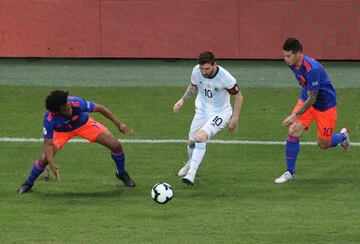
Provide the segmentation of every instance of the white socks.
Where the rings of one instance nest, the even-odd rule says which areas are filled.
[[[195,146],[194,144],[193,147],[190,147],[188,144],[187,149],[189,160],[190,161],[192,157]]]
[[[193,149],[193,150],[189,172],[190,173],[195,175],[198,168],[199,167],[204,156],[206,151],[206,142],[196,142],[195,145],[195,149]]]

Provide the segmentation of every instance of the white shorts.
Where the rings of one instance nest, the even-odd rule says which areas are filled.
[[[196,113],[192,121],[189,133],[189,139],[195,142],[196,134],[199,130],[204,130],[207,134],[209,139],[221,130],[226,127],[230,120],[232,115],[232,111],[230,112],[224,113],[205,116]]]

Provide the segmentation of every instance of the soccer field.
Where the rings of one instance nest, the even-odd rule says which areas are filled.
[[[185,143],[124,143],[127,161],[127,168],[137,185],[134,189],[125,188],[114,175],[115,167],[108,150],[99,145],[86,143],[69,143],[57,154],[56,161],[60,168],[61,182],[45,182],[40,176],[30,193],[16,196],[16,189],[26,178],[32,165],[42,151],[42,142],[0,142],[0,227],[1,243],[216,243],[360,243],[360,223],[359,168],[360,146],[354,146],[345,154],[340,147],[322,151],[315,145],[302,145],[297,164],[297,180],[278,186],[273,180],[284,171],[284,145],[209,144],[194,186],[186,186],[176,174],[187,156]],[[110,122],[98,114],[94,114],[95,118],[107,126],[119,139],[186,140],[190,123],[194,113],[193,98],[178,115],[171,112],[173,104],[184,93],[192,63],[188,61],[179,71],[173,63],[169,64],[174,70],[175,84],[171,83],[171,73],[162,73],[157,61],[152,61],[157,71],[156,84],[146,85],[152,67],[139,61],[146,72],[142,74],[135,69],[126,74],[124,85],[118,73],[119,85],[114,74],[103,73],[105,65],[87,63],[63,68],[65,64],[57,65],[54,59],[47,68],[39,64],[18,65],[19,83],[12,72],[5,73],[0,86],[0,138],[41,138],[45,96],[56,87],[69,90],[71,95],[80,96],[108,107],[131,127],[135,128],[135,134],[128,136],[121,135]],[[281,73],[279,78],[295,85],[280,85],[275,74],[265,82],[256,70],[268,64],[264,61],[246,63],[251,68],[237,70],[231,61],[227,61],[237,77],[244,96],[244,106],[240,117],[239,132],[231,136],[226,129],[213,138],[220,140],[284,141],[288,131],[280,123],[292,109],[296,101],[299,89],[288,68],[277,66],[278,61],[268,62],[271,69]],[[360,90],[353,82],[360,69],[352,63],[338,65],[344,69],[330,69],[338,83],[338,130],[345,126],[350,128],[352,141],[360,143],[360,128],[358,103]],[[165,205],[156,204],[150,197],[151,186],[162,181],[172,184],[175,197]],[[302,136],[301,141],[316,141],[316,127],[314,123],[312,128]],[[93,72],[94,80],[87,74],[88,81],[83,84],[76,79],[83,73],[84,66]],[[33,82],[25,86],[27,65],[38,65],[38,73],[29,70],[29,77]],[[69,67],[73,68],[74,80],[68,79],[62,87],[57,83],[67,76]],[[241,72],[246,72],[246,85],[242,86]],[[343,73],[347,68],[353,76],[344,77]],[[107,78],[103,85],[99,80],[102,74]],[[13,81],[12,86],[5,82],[6,76]],[[46,78],[57,82],[45,84]],[[138,73],[138,82],[131,83]],[[127,63],[132,70],[133,60]]]

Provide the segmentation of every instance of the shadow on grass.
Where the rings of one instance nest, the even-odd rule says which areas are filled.
[[[62,192],[58,191],[54,192],[43,192],[34,190],[29,194],[33,194],[39,197],[46,198],[72,198],[76,199],[93,198],[112,198],[117,197],[123,195],[124,191],[124,189],[112,189],[114,190],[106,191],[95,191],[91,192],[87,191],[66,191]]]

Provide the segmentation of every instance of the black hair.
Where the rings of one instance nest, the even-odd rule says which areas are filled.
[[[206,52],[202,52],[199,56],[198,59],[198,63],[201,65],[208,63],[211,63],[209,64],[214,65],[215,63],[215,58],[213,53],[209,51],[204,51]]]
[[[283,45],[283,50],[287,51],[291,51],[292,53],[296,53],[300,51],[301,52],[303,51],[303,47],[299,40],[298,40],[295,38],[287,38]]]
[[[46,104],[46,109],[52,112],[57,112],[59,111],[61,106],[63,106],[67,103],[67,99],[69,94],[69,92],[60,90],[53,90],[47,97],[45,102]]]

